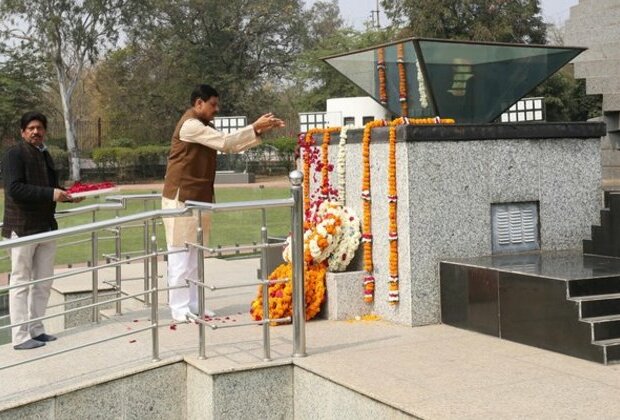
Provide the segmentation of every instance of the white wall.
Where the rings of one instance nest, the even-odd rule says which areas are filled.
[[[354,121],[353,126],[358,127],[363,127],[363,117],[373,117],[373,119],[384,119],[389,118],[390,113],[382,106],[370,97],[350,97],[346,98],[335,98],[327,99],[326,104],[326,111],[328,120],[330,126],[343,126],[347,117],[353,117]]]

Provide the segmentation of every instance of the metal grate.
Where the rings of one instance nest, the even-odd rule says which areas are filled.
[[[492,204],[492,239],[493,253],[504,253],[517,252],[540,249],[538,207],[538,203],[534,202],[526,202],[524,203],[512,203]]]

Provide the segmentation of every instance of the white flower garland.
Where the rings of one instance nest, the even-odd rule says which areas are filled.
[[[418,91],[420,104],[423,110],[428,107],[428,101],[425,88],[424,79],[419,61],[417,59],[416,64],[418,84]]]
[[[292,262],[291,247],[292,242],[292,238],[290,234],[289,235],[286,240],[286,244],[282,253],[282,257],[285,262],[290,263]]]
[[[354,256],[359,245],[361,236],[360,221],[352,209],[345,207],[339,202],[324,201],[317,210],[315,217],[317,221],[315,227],[304,232],[304,247],[310,254],[314,263],[321,262],[328,258],[329,271],[344,271]],[[286,262],[291,262],[291,239],[290,235],[287,239],[287,244],[283,252],[283,257]],[[318,243],[323,239],[327,245],[323,248]],[[333,235],[328,233],[328,228],[333,231]]]
[[[338,243],[335,239],[341,237],[341,230],[339,222],[335,217],[327,215],[321,222],[317,224],[315,230],[308,230],[304,235],[305,243],[307,243],[311,255],[315,263],[320,263],[329,257]],[[328,244],[323,248],[318,244],[323,238]],[[335,232],[332,234],[328,233],[327,228],[328,226],[332,227]]]
[[[329,263],[328,270],[332,272],[340,272],[345,270],[353,258],[359,246],[361,237],[360,220],[351,208],[343,207],[341,210],[341,234],[340,239],[329,259]]]

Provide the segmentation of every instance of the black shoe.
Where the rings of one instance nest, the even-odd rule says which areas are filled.
[[[57,340],[57,337],[52,335],[49,335],[44,333],[37,336],[38,337],[33,337],[33,340],[35,340],[39,342],[48,342]]]
[[[37,341],[33,339],[30,339],[18,345],[15,345],[13,349],[17,350],[34,349],[45,345],[45,343],[41,341]]]

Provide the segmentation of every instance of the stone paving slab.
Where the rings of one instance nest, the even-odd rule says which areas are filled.
[[[150,332],[144,332],[21,366],[0,370],[0,409],[11,407],[65,393],[156,367],[182,361],[211,374],[293,363],[298,367],[418,417],[431,419],[462,418],[618,418],[620,402],[616,397],[620,389],[620,365],[605,366],[547,351],[443,325],[410,328],[382,321],[312,321],[306,325],[308,357],[292,358],[293,338],[291,325],[271,328],[271,362],[263,361],[262,328],[258,326],[206,330],[206,360],[198,360],[198,326],[184,323],[172,330],[167,308],[163,304],[160,308],[160,362],[152,363]],[[141,328],[149,324],[150,309],[137,307],[133,312],[103,320],[100,325],[75,328],[59,333],[59,340],[40,349],[24,352],[16,352],[8,345],[0,346],[0,366],[37,355]],[[212,297],[213,308],[218,312],[221,326],[249,320],[247,309],[255,293],[254,286],[237,290],[225,290]],[[225,283],[233,280],[235,271],[243,278],[256,267],[256,260],[207,262]]]

